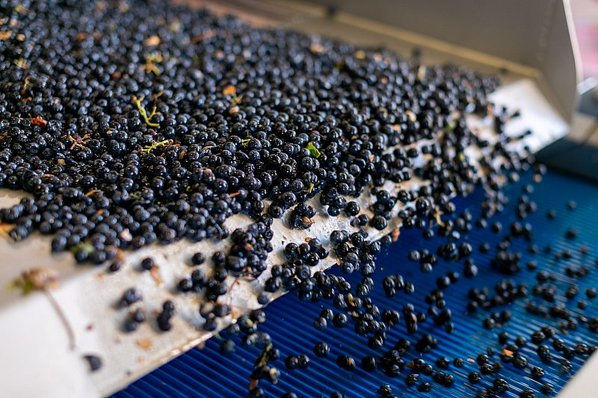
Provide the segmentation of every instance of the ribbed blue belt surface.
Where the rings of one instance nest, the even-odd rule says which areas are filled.
[[[479,367],[466,358],[474,358],[491,346],[496,353],[492,359],[497,361],[501,348],[496,336],[506,330],[512,338],[523,335],[529,342],[520,352],[526,356],[530,365],[538,365],[545,370],[544,383],[550,383],[557,392],[582,365],[582,359],[574,357],[571,372],[564,372],[559,362],[561,355],[551,348],[555,360],[551,366],[541,363],[529,338],[533,331],[546,324],[556,325],[556,321],[543,319],[530,315],[524,308],[525,299],[496,310],[507,309],[512,312],[512,319],[505,327],[488,330],[482,326],[483,319],[490,314],[483,310],[474,315],[466,314],[467,292],[473,287],[487,287],[492,290],[500,275],[490,267],[491,254],[482,254],[477,249],[481,243],[488,242],[493,248],[502,236],[474,226],[467,239],[474,248],[474,260],[481,271],[475,279],[463,278],[462,263],[439,262],[432,273],[421,274],[418,263],[407,261],[409,250],[427,248],[433,253],[443,238],[424,240],[417,230],[402,230],[399,242],[384,250],[377,260],[376,287],[371,296],[380,309],[392,308],[399,310],[409,301],[419,311],[426,312],[425,296],[435,285],[436,278],[454,270],[461,273],[461,279],[444,293],[456,328],[451,335],[435,325],[431,318],[422,324],[415,335],[408,334],[403,323],[391,328],[385,347],[375,350],[368,348],[366,337],[357,336],[351,325],[339,330],[330,323],[325,331],[316,330],[311,324],[324,307],[333,308],[329,302],[315,304],[300,302],[294,293],[288,294],[267,307],[268,320],[261,329],[270,334],[274,343],[281,351],[281,358],[273,364],[281,371],[280,381],[275,386],[264,380],[259,385],[273,398],[291,391],[302,397],[328,397],[331,392],[339,391],[346,397],[379,397],[376,391],[383,384],[390,384],[396,396],[459,397],[475,397],[478,390],[491,384],[495,377],[487,376],[474,386],[467,381],[467,374]],[[541,249],[534,255],[528,251],[529,244],[522,239],[514,240],[510,248],[523,252],[522,265],[533,259],[537,261],[539,269],[554,271],[559,277],[556,284],[561,294],[569,284],[578,284],[580,293],[570,301],[559,295],[556,300],[565,304],[570,311],[582,314],[576,304],[581,298],[589,302],[583,314],[587,317],[598,316],[598,299],[588,300],[583,293],[587,287],[598,287],[598,186],[550,171],[530,196],[538,204],[538,210],[528,218],[533,225],[534,243]],[[227,355],[220,354],[218,337],[207,342],[205,349],[192,349],[116,394],[114,398],[137,397],[241,397],[247,395],[252,365],[260,350],[238,346],[235,353]],[[391,347],[401,337],[407,338],[414,344],[421,335],[428,332],[438,337],[438,348],[424,357],[430,363],[440,356],[465,359],[464,368],[455,368],[451,363],[449,371],[455,378],[455,384],[448,389],[432,381],[430,377],[420,376],[420,381],[430,381],[433,391],[421,393],[405,384],[406,369],[397,377],[391,378],[378,371],[369,373],[359,368],[360,359],[366,355],[380,355]],[[534,388],[538,397],[544,396],[539,391],[541,384],[531,378],[529,370],[519,370],[507,363],[499,374],[510,383],[510,390],[503,397],[516,397],[524,386]],[[381,288],[381,278],[390,273],[399,273],[416,285],[416,292],[410,296],[400,293],[388,299]],[[506,189],[511,201],[504,213],[493,217],[506,228],[517,219],[513,208],[527,177]],[[590,332],[587,325],[579,324],[577,331],[561,336],[569,347],[579,343],[598,345],[598,334]],[[304,354],[310,355],[311,365],[307,370],[286,370],[283,362],[287,355]],[[476,219],[482,194],[478,192],[467,198],[457,200],[458,209],[468,208]],[[338,354],[352,355],[359,364],[352,373],[341,369],[335,364]],[[584,279],[569,278],[563,271],[566,266],[577,266],[588,265],[592,270]],[[530,289],[535,284],[535,272],[524,268],[511,278],[517,282],[527,283]],[[320,341],[328,343],[332,349],[327,359],[318,358],[313,353],[313,346]],[[555,260],[554,253],[568,248],[574,256],[568,260]],[[565,239],[568,228],[574,228],[580,233],[575,240]],[[555,209],[558,214],[555,220],[547,220],[547,209]],[[578,250],[583,243],[589,248],[589,255],[581,256]],[[567,202],[570,198],[577,202],[576,210],[567,210]],[[418,356],[414,349],[405,358],[406,362]],[[543,250],[546,245],[552,245],[552,254],[547,254]],[[356,275],[348,278],[353,282],[360,278]]]

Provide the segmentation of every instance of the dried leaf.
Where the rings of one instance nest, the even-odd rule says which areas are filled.
[[[150,46],[158,46],[161,42],[161,41],[160,37],[156,35],[153,35],[151,36],[145,40],[145,45]]]
[[[56,273],[50,269],[42,267],[36,267],[22,272],[21,275],[12,282],[11,286],[20,290],[22,294],[28,294],[34,291],[45,290],[57,287],[58,283],[58,279]]]
[[[41,117],[40,116],[36,116],[38,117],[33,118],[31,122],[33,125],[38,126],[46,126],[48,122]]]
[[[157,285],[160,286],[163,284],[163,280],[159,271],[159,267],[158,265],[154,265],[151,269],[150,271],[150,275]]]
[[[443,213],[437,206],[435,209],[435,219],[437,224],[441,226],[444,226],[444,222],[442,222],[441,217],[441,216]]]
[[[409,118],[411,122],[415,122],[417,118],[416,114],[412,111],[411,110],[407,110],[405,113]]]
[[[505,348],[505,349],[502,350],[502,354],[507,357],[512,358],[514,354],[513,352]]]
[[[0,34],[0,41],[5,41],[9,39],[10,39],[11,35],[12,35],[12,31],[1,31]]]
[[[135,342],[138,347],[146,351],[151,351],[153,347],[153,343],[151,339],[147,338],[142,338],[135,341]]]
[[[227,85],[223,90],[223,95],[230,96],[236,95],[236,90],[235,86],[231,85]]]
[[[28,67],[27,61],[23,58],[19,58],[14,61],[14,64],[18,67],[22,69],[27,69]]]
[[[356,59],[362,60],[366,58],[366,54],[365,51],[361,50],[357,50],[354,55]]]
[[[398,228],[394,228],[391,232],[391,238],[393,242],[396,242],[398,239],[400,235],[400,229],[397,227]]]
[[[321,44],[318,42],[313,42],[310,47],[310,51],[313,53],[319,54],[324,52],[325,51],[325,47]]]
[[[0,224],[0,236],[5,237],[7,237],[9,233],[14,227],[14,225],[5,223],[1,223],[3,224]]]

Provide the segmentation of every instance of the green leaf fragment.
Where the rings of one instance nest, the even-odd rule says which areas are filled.
[[[20,290],[21,294],[26,295],[36,290],[38,290],[35,285],[31,282],[26,280],[16,280],[11,283],[9,287],[12,289],[15,289]]]
[[[46,290],[55,287],[57,283],[57,276],[52,270],[41,267],[37,267],[22,272],[20,276],[15,279],[10,283],[9,288],[19,290],[24,296],[35,291]]]
[[[313,142],[309,142],[307,145],[306,149],[309,151],[311,156],[317,158],[321,157],[321,153],[314,144]]]
[[[74,254],[76,254],[82,251],[83,252],[87,253],[88,255],[94,252],[95,250],[94,246],[91,243],[87,242],[82,242],[75,246],[74,246],[69,250]]]

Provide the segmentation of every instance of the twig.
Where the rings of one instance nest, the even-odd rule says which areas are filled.
[[[148,116],[147,112],[144,106],[142,105],[143,97],[139,97],[133,96],[132,99],[133,102],[136,106],[140,114],[144,120],[147,125],[151,127],[158,127],[160,123],[156,123],[151,121],[154,116],[159,114],[159,112],[156,112],[157,107],[154,104],[151,114]]]

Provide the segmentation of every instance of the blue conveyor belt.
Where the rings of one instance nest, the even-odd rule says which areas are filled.
[[[495,246],[501,235],[474,227],[467,238],[475,249],[474,258],[481,272],[474,280],[462,278],[446,292],[448,307],[452,309],[455,329],[451,335],[428,319],[414,336],[407,334],[403,323],[392,328],[384,348],[376,350],[368,349],[365,337],[358,336],[350,325],[344,329],[337,329],[330,324],[326,330],[318,331],[311,325],[315,318],[326,303],[311,304],[299,301],[295,294],[288,294],[267,307],[268,320],[262,330],[269,333],[283,357],[274,363],[282,372],[279,384],[273,385],[266,381],[259,382],[270,397],[278,397],[291,390],[301,397],[328,397],[332,391],[340,391],[347,397],[379,397],[376,391],[381,384],[390,384],[397,397],[475,397],[478,390],[492,382],[495,377],[486,377],[474,387],[466,381],[466,375],[478,366],[467,361],[491,346],[498,352],[501,346],[497,342],[497,334],[504,330],[512,336],[529,336],[532,331],[545,324],[555,325],[557,321],[541,319],[526,313],[523,299],[507,307],[513,314],[512,320],[504,327],[491,330],[484,329],[481,324],[487,313],[466,315],[467,293],[471,287],[492,287],[501,276],[488,265],[492,254],[482,254],[477,249],[483,241]],[[560,291],[573,282],[578,284],[580,292],[576,298],[567,301],[561,294],[556,301],[565,303],[570,310],[581,313],[576,305],[580,298],[590,303],[584,313],[587,317],[598,316],[598,299],[587,300],[584,294],[585,287],[598,286],[598,185],[550,171],[530,196],[538,205],[538,210],[528,218],[533,225],[534,242],[541,250],[535,255],[528,252],[529,243],[516,239],[512,246],[523,253],[522,265],[533,259],[537,261],[540,269],[553,270],[560,276],[556,284]],[[213,338],[207,342],[205,350],[194,349],[158,369],[116,394],[113,398],[188,397],[241,397],[247,394],[252,365],[260,350],[237,347],[235,353],[224,356],[219,352],[219,339]],[[379,371],[368,373],[358,368],[352,372],[342,370],[334,363],[338,354],[349,354],[357,360],[366,355],[380,355],[402,337],[409,338],[413,344],[426,331],[438,337],[438,348],[424,357],[429,361],[442,356],[465,359],[465,366],[460,369],[449,366],[457,382],[450,388],[446,388],[425,377],[419,377],[432,383],[432,392],[419,394],[416,389],[405,385],[406,368],[397,378],[390,378]],[[426,312],[424,297],[434,286],[436,278],[454,269],[462,274],[462,263],[439,262],[431,274],[420,273],[418,264],[407,261],[407,253],[413,248],[434,250],[443,239],[422,240],[420,231],[402,230],[399,242],[386,249],[378,258],[377,287],[371,295],[381,309],[394,308],[400,310],[407,301],[413,303],[418,311]],[[574,357],[571,372],[563,372],[558,353],[552,350],[555,360],[553,365],[541,364],[535,352],[535,346],[530,342],[521,352],[528,358],[530,365],[539,365],[547,371],[543,381],[551,384],[558,392],[582,364],[582,359]],[[416,292],[408,297],[402,293],[391,299],[385,297],[379,282],[388,273],[399,273],[416,284]],[[539,390],[541,384],[531,379],[528,370],[519,370],[507,364],[500,374],[510,382],[510,389],[503,397],[517,397],[524,385]],[[494,217],[506,229],[516,217],[512,209],[528,177],[506,189],[511,201],[507,211]],[[598,345],[598,334],[590,332],[587,325],[580,324],[577,331],[561,336],[569,347],[581,342],[591,345]],[[312,361],[309,369],[287,371],[284,366],[285,356],[308,353]],[[591,273],[583,279],[568,278],[563,272],[564,266],[579,266],[583,264],[591,266]],[[474,216],[479,213],[480,191],[467,198],[456,201],[459,209],[468,208]],[[328,359],[316,358],[312,348],[320,340],[332,346]],[[512,279],[533,286],[535,273],[524,268]],[[569,260],[555,260],[554,252],[569,248],[574,256]],[[572,227],[578,230],[579,236],[573,240],[565,239],[565,232]],[[547,209],[557,210],[557,218],[551,221],[545,216]],[[571,198],[578,204],[575,210],[568,210],[566,204]],[[581,244],[590,248],[587,256],[578,254]],[[546,254],[542,248],[550,244],[553,248],[552,254]],[[412,349],[405,362],[418,355]]]

